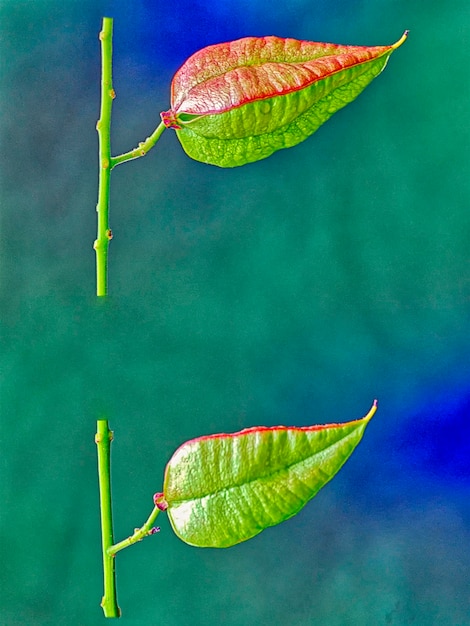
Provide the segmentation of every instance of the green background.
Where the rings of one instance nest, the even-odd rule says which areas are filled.
[[[231,550],[191,549],[175,537],[163,515],[158,518],[162,532],[117,555],[118,589],[124,624],[213,625],[257,625],[470,624],[470,568],[469,211],[469,34],[469,2],[429,3],[416,0],[196,2],[2,1],[0,7],[2,92],[1,112],[1,486],[0,624],[89,625],[103,623],[99,514],[94,436],[97,417],[107,416],[113,429],[113,485],[116,539],[123,539],[146,520],[170,455],[186,439],[215,432],[232,432],[252,425],[301,425],[358,419],[378,397],[380,407],[359,447],[337,477],[296,517]],[[171,77],[187,56],[203,46],[248,35],[274,35],[364,45],[392,44],[409,27],[409,40],[393,54],[384,73],[355,101],[304,143],[255,164],[227,171],[189,160],[169,130],[148,157],[117,167],[112,176],[110,272],[110,299],[99,303],[94,296],[94,255],[100,55],[97,34],[104,14],[115,16],[113,153],[125,152],[149,135],[168,106]]]

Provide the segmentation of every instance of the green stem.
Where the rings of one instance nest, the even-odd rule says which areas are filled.
[[[130,536],[122,541],[108,547],[107,554],[112,557],[119,551],[141,540],[147,536],[158,532],[158,529],[153,527],[153,523],[160,512],[162,508],[156,505],[144,525],[140,528],[135,530],[132,536]]]
[[[98,201],[97,207],[98,219],[97,237],[94,243],[94,248],[96,252],[97,296],[107,296],[107,262],[109,242],[112,236],[108,221],[109,215],[110,180],[111,166],[111,150],[110,137],[112,104],[115,94],[112,83],[112,41],[113,19],[105,17],[99,37],[101,42],[102,64],[101,87],[101,102],[100,117],[96,126],[99,139],[99,178]]]
[[[110,465],[110,448],[114,433],[108,429],[108,420],[98,420],[95,439],[97,446],[101,520],[104,585],[104,593],[101,604],[105,617],[120,617],[121,613],[117,601],[115,567],[115,558],[107,552],[113,544],[113,534],[111,488]]]
[[[99,181],[97,210],[98,216],[97,238],[94,243],[94,248],[96,252],[96,264],[97,296],[106,296],[108,292],[108,257],[109,243],[113,236],[109,224],[110,175],[113,168],[121,163],[144,156],[155,145],[165,129],[165,125],[162,121],[154,131],[144,142],[140,142],[135,149],[115,157],[111,157],[111,124],[112,104],[115,97],[112,78],[112,49],[113,19],[105,17],[99,37],[101,44],[102,67],[101,80],[101,100],[100,117],[96,126],[99,139]]]
[[[151,148],[156,144],[166,127],[162,121],[150,136],[144,142],[140,142],[136,148],[130,151],[111,158],[111,169],[124,162],[138,158],[146,155]]]

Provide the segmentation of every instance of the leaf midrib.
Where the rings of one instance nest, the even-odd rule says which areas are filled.
[[[194,114],[178,109],[177,114],[181,113],[191,115],[195,115],[195,120],[210,115],[221,115],[230,111],[253,103],[271,99],[278,97],[283,97],[310,87],[317,83],[332,77],[339,73],[346,72],[360,66],[366,66],[373,62],[377,62],[387,54],[391,54],[392,50],[387,50],[379,56],[368,59],[364,61],[359,61],[344,68],[339,68],[323,76],[314,79],[298,87],[293,88],[286,92],[252,99],[232,107],[230,109],[209,111],[202,114]],[[228,73],[234,71],[240,67],[252,67],[279,63],[270,61],[269,62],[249,64],[233,68],[227,71],[221,71],[219,74],[215,74],[209,78],[193,85],[185,95],[183,103],[193,88],[198,87],[208,81]],[[287,64],[301,66],[308,62],[295,62],[281,61]],[[320,58],[327,58],[336,55],[328,55]],[[329,93],[334,93],[335,89]]]
[[[357,434],[358,426],[344,437],[328,445],[312,454],[307,455],[301,459],[283,467],[265,476],[252,478],[243,482],[232,484],[227,487],[223,487],[214,491],[199,495],[177,499],[170,499],[168,503],[170,507],[176,504],[180,504],[186,502],[191,502],[204,499],[204,498],[213,497],[226,492],[249,485],[256,482],[268,482],[272,481],[275,475],[287,472],[290,469],[305,462],[305,461],[314,457],[337,445],[341,442],[344,442],[353,435]],[[347,458],[339,465],[338,470],[347,459]]]

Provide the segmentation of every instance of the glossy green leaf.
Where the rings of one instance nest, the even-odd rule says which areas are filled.
[[[195,160],[223,167],[234,167],[265,158],[280,149],[294,146],[314,133],[332,114],[352,101],[384,68],[391,54],[406,38],[407,32],[392,46],[346,46],[272,37],[249,37],[226,43],[209,46],[193,54],[174,75],[171,90],[171,109],[161,114],[165,126],[174,128],[186,153]]]
[[[376,408],[376,403],[364,418],[347,423],[305,427],[254,427],[232,434],[211,435],[188,441],[176,451],[166,467],[163,496],[171,524],[176,534],[188,544],[203,547],[228,547],[251,538],[266,528],[277,524],[296,514],[341,468],[361,439],[364,431]]]

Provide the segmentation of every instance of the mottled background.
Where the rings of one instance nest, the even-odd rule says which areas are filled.
[[[94,431],[97,417],[107,415],[115,432],[113,467],[116,539],[122,539],[147,518],[168,458],[180,443],[194,436],[260,424],[302,425],[359,418],[377,396],[380,408],[358,449],[342,471],[298,516],[228,551],[190,548],[175,537],[163,515],[161,533],[117,556],[119,598],[125,624],[264,626],[461,625],[470,625],[470,516],[469,257],[470,224],[469,83],[469,0],[434,3],[411,0],[167,0],[137,0],[133,2],[3,0],[0,4],[1,54],[1,485],[1,626],[103,624],[99,515]],[[246,167],[226,171],[189,160],[169,130],[147,157],[113,171],[109,302],[104,305],[94,298],[94,252],[100,64],[98,33],[103,14],[115,17],[113,152],[127,151],[150,133],[169,104],[170,78],[187,56],[205,45],[248,35],[273,35],[365,45],[390,44],[410,28],[409,41],[393,54],[385,72],[351,105],[338,113],[307,142]]]

